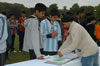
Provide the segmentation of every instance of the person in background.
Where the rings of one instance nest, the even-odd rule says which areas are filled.
[[[82,8],[80,9],[76,12],[75,18],[74,16],[74,21],[82,25],[83,21],[83,19],[82,19],[84,15],[84,9]]]
[[[87,25],[86,24],[86,29],[92,38],[93,40],[97,42],[97,39],[95,35],[95,28],[96,18],[93,16],[88,19],[89,21]]]
[[[58,50],[58,44],[60,44],[62,39],[61,35],[61,31],[59,23],[56,21],[59,15],[59,11],[56,9],[52,9],[49,15],[49,18],[43,20],[40,25],[41,27],[40,31],[41,29],[41,43],[44,51],[44,55],[56,55]]]
[[[12,52],[16,52],[14,47],[14,43],[16,34],[16,32],[18,25],[16,18],[15,20],[15,15],[11,14],[10,14],[10,16],[7,21],[8,33],[8,37],[7,42],[8,40],[8,48],[11,49]]]
[[[26,19],[26,14],[23,10],[21,13],[21,16],[18,21],[19,29],[19,33],[18,31],[19,35],[19,52],[22,52],[23,46],[24,34],[25,31],[24,26],[24,22]]]
[[[34,10],[32,15],[26,19],[24,23],[25,31],[24,41],[23,50],[29,52],[30,58],[30,59],[34,59],[38,58],[39,59],[43,59],[43,57],[40,52],[40,29],[39,24],[40,26],[39,22],[40,24],[39,19],[43,17],[44,17],[47,7],[43,4],[41,3],[37,3],[35,6]]]
[[[97,42],[98,46],[100,46],[100,20],[99,18],[98,23],[96,27],[96,37],[98,41]]]
[[[0,13],[0,66],[4,66],[6,61],[5,58],[6,50],[7,46],[6,41],[8,36],[7,27],[6,16]]]
[[[67,29],[66,25],[63,24],[64,30],[63,41],[63,43],[66,39],[68,35],[68,27]],[[71,12],[69,11],[68,10],[65,14],[66,17],[66,15],[73,16]]]
[[[89,12],[90,13],[86,13],[85,16],[83,23],[81,24],[86,30],[86,25],[87,25],[89,21],[89,17],[90,19],[93,15],[93,13]]]
[[[69,28],[69,34],[67,38],[64,43],[63,43],[61,47],[58,51],[59,58],[60,57],[64,56],[64,55],[69,53],[73,51],[74,50],[76,50],[76,52],[78,56],[77,58],[80,58],[81,56],[81,60],[82,66],[99,66],[98,62],[99,56],[99,48],[96,43],[91,37],[88,32],[83,28],[85,27],[83,27],[79,24],[75,22],[72,16],[69,16],[67,15],[63,17],[62,20],[63,24],[67,25],[65,26]]]

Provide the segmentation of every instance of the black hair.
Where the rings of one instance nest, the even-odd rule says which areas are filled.
[[[27,12],[23,11],[20,13],[27,14],[25,13]]]
[[[52,9],[49,14],[49,15],[54,16],[58,16],[59,18],[60,14],[59,12],[58,9]]]
[[[88,17],[88,21],[91,22],[92,20],[96,20],[97,19],[93,16],[92,15],[89,19]]]
[[[74,19],[74,17],[70,15],[64,15],[62,19],[61,18],[62,22],[72,22]]]
[[[68,11],[64,14],[72,16],[72,13],[69,11]]]
[[[15,15],[11,13],[11,14],[8,15],[8,18],[11,18],[11,16],[15,16]]]
[[[85,16],[93,16],[93,13],[89,12],[85,14],[87,15]]]
[[[47,8],[44,4],[40,3],[37,3],[35,6],[34,11],[36,12],[37,9],[39,12],[44,11],[48,10],[47,9]]]

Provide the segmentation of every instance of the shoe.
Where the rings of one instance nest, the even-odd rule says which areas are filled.
[[[23,51],[19,51],[17,52],[21,52]]]
[[[13,50],[12,52],[16,53],[18,51]]]

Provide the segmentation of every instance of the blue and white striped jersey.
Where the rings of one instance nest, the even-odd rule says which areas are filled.
[[[56,21],[52,24],[51,23],[48,19],[46,19],[42,21],[40,25],[41,37],[41,42],[42,46],[44,49],[44,51],[52,52],[56,52],[58,49],[58,41],[61,41],[62,37],[61,36],[61,31],[59,23]],[[58,34],[59,35],[55,38],[48,38],[46,37],[47,35],[52,33],[53,32],[56,31]]]

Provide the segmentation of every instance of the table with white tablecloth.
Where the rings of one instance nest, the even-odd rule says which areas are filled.
[[[30,60],[22,62],[12,64],[4,65],[7,66],[59,66],[54,64],[49,64],[45,63],[47,60],[48,59],[40,60],[36,59],[34,60]],[[74,60],[73,60],[62,65],[63,66],[81,66],[81,64],[80,59],[76,59]],[[100,59],[100,50],[99,52],[99,61]],[[99,62],[99,66],[100,66],[100,60]],[[100,49],[100,48],[99,47],[99,49]]]
[[[11,64],[5,65],[8,66],[59,66],[54,64],[50,64],[44,63],[47,61],[45,60],[39,60],[35,59],[37,60],[31,60],[22,62]],[[61,65],[64,66],[74,66],[72,65],[77,66],[81,66],[80,61],[79,59],[73,61],[66,63],[68,64]]]

